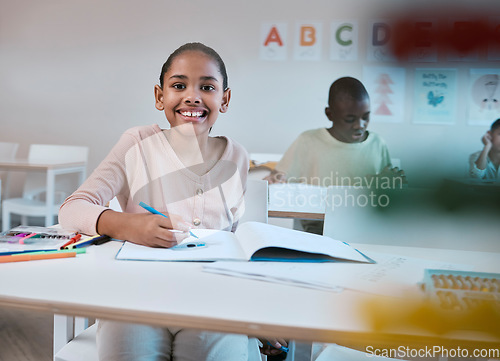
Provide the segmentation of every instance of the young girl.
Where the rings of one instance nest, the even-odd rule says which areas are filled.
[[[209,133],[219,114],[227,111],[231,94],[223,61],[214,50],[199,43],[188,43],[173,52],[162,67],[160,82],[154,89],[156,108],[165,113],[171,129],[161,129],[156,125],[140,126],[127,130],[108,155],[78,190],[65,201],[60,210],[59,221],[64,228],[77,230],[86,234],[105,234],[114,238],[154,247],[170,247],[178,243],[179,235],[172,229],[186,231],[190,228],[204,228],[234,231],[243,210],[243,199],[249,163],[247,154],[243,147],[227,137],[210,137]],[[199,360],[235,361],[248,359],[251,348],[247,336],[169,328],[159,328],[100,320],[97,333],[99,360]],[[103,206],[116,196],[124,212],[116,212]],[[149,213],[138,205],[142,201],[170,217],[169,218]]]

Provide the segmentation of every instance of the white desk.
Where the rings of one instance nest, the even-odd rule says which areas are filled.
[[[203,272],[201,263],[118,261],[113,259],[121,243],[111,242],[103,245],[90,247],[87,253],[76,258],[0,264],[0,306],[22,308],[61,314],[100,318],[164,326],[172,326],[265,336],[269,337],[278,335],[295,340],[334,342],[345,345],[368,344],[374,345],[402,339],[407,341],[418,342],[419,336],[428,343],[429,336],[400,328],[389,334],[375,334],[371,330],[359,309],[361,302],[366,300],[367,294],[348,290],[336,293],[225,276]],[[359,245],[359,249],[369,254],[370,251],[387,252],[448,262],[455,262],[475,265],[477,271],[498,272],[500,268],[500,254],[389,246]],[[443,335],[439,342],[453,344],[465,342],[462,338],[447,340]]]
[[[52,225],[54,221],[52,216],[53,212],[55,192],[55,179],[57,175],[66,174],[77,173],[79,177],[79,183],[82,184],[86,177],[86,162],[57,163],[53,162],[35,163],[24,159],[6,160],[0,160],[0,170],[13,171],[42,172],[46,172],[46,198],[47,214],[45,218],[45,225],[48,226]],[[9,186],[8,181],[6,181],[6,187]]]

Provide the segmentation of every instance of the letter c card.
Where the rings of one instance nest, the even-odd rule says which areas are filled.
[[[331,23],[330,44],[330,60],[339,61],[356,61],[358,57],[358,24],[354,21],[334,21]]]

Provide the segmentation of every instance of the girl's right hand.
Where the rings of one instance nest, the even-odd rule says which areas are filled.
[[[133,239],[127,239],[130,241],[139,244],[151,247],[168,248],[175,246],[184,239],[188,237],[189,225],[182,221],[173,219],[171,217],[178,218],[170,214],[168,218],[154,214],[136,214],[134,218],[134,226],[131,227],[131,236],[133,233]]]
[[[143,213],[125,213],[109,210],[102,213],[98,223],[98,230],[99,234],[105,234],[113,238],[129,241],[138,244],[151,247],[164,248],[169,248],[174,246],[189,236],[189,224],[185,222],[178,216],[169,214],[169,218],[160,215]]]

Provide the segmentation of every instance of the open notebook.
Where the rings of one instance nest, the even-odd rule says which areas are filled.
[[[191,237],[183,241],[181,245],[187,246],[172,249],[160,248],[152,248],[131,243],[126,241],[117,254],[115,259],[124,260],[177,261],[217,261],[221,260],[258,261],[318,262],[352,261],[368,263],[373,261],[345,243],[328,237],[317,235],[257,222],[246,222],[239,226],[235,233],[225,231],[203,230],[192,230],[200,239]],[[193,245],[203,243],[202,247],[187,247],[190,243]]]

